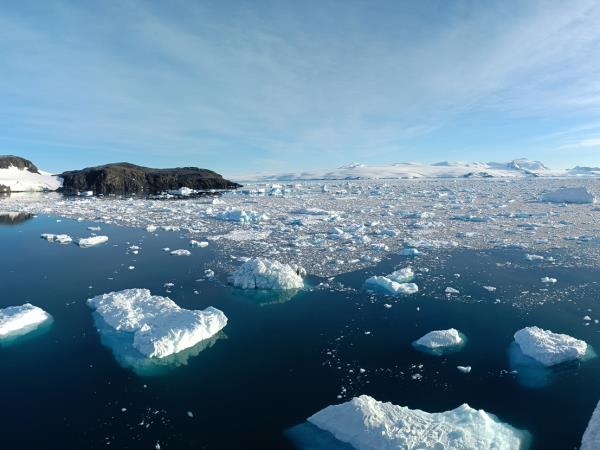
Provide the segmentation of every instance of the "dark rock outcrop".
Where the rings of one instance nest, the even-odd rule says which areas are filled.
[[[224,179],[221,175],[209,170],[192,167],[165,169],[155,169],[143,167],[128,163],[116,163],[65,172],[60,175],[63,179],[62,192],[69,193],[92,191],[96,194],[156,194],[185,187],[196,190],[225,189],[236,189],[242,185]]]
[[[17,156],[9,155],[0,155],[0,169],[4,169],[13,166],[18,168],[22,170],[27,170],[33,173],[39,173],[38,168],[30,161],[26,159]]]
[[[11,189],[10,186],[8,186],[0,184],[0,194],[9,194],[11,193]]]

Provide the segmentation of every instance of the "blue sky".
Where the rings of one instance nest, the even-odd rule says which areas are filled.
[[[48,171],[58,171],[120,160],[160,167],[190,165],[205,167],[227,174],[334,167],[354,161],[365,163],[432,162],[444,160],[502,161],[522,157],[541,160],[553,168],[600,164],[600,3],[596,1],[351,1],[132,1],[47,1],[4,2],[0,11],[0,152],[26,156]]]

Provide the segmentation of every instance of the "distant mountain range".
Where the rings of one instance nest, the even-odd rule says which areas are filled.
[[[430,164],[414,163],[410,162],[384,165],[369,165],[353,163],[330,170],[316,170],[299,172],[259,173],[231,177],[239,181],[253,181],[257,182],[266,181],[319,180],[385,179],[453,178],[513,178],[536,177],[600,177],[600,168],[586,167],[577,167],[566,170],[552,170],[539,161],[534,161],[523,158],[505,162],[491,162],[487,163],[473,162],[441,162]]]

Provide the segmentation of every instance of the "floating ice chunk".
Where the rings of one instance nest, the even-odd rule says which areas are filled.
[[[465,344],[465,337],[457,329],[452,328],[445,330],[436,330],[428,333],[413,343],[414,347],[420,350],[425,350],[436,355],[440,355],[450,351],[454,351],[459,349]]]
[[[158,227],[155,225],[147,225],[146,227],[146,231],[150,233],[153,233],[157,231]]]
[[[108,241],[109,238],[106,236],[91,236],[93,237],[79,239],[78,243],[79,247],[85,248],[94,246],[102,244]]]
[[[526,254],[526,259],[530,261],[540,261],[545,259],[544,256],[532,254]]]
[[[596,407],[590,420],[583,436],[581,445],[580,450],[596,450],[600,448],[600,401]]]
[[[304,283],[301,274],[304,270],[299,268],[294,269],[292,266],[263,258],[256,258],[243,263],[232,275],[233,286],[245,289],[268,289],[277,290],[300,289],[304,287]]]
[[[189,310],[181,308],[168,297],[152,296],[148,289],[130,289],[121,291],[108,293],[87,300],[88,305],[96,310],[106,324],[117,331],[133,333],[133,347],[143,355],[149,358],[163,358],[191,347],[204,340],[212,337],[227,325],[227,318],[223,312],[213,307],[209,307],[203,310]]]
[[[328,211],[322,209],[316,208],[298,208],[291,211],[290,210],[290,214],[301,215],[313,215],[318,216],[324,215],[328,215],[332,214]]]
[[[0,309],[0,339],[21,335],[33,330],[43,323],[50,319],[50,315],[42,309],[27,303],[19,306],[12,306]]]
[[[472,368],[471,366],[457,366],[457,369],[459,372],[467,374],[471,372]]]
[[[420,254],[419,250],[415,248],[404,248],[404,249],[400,251],[400,255],[403,256],[415,256],[419,254]]]
[[[555,191],[549,192],[543,195],[541,199],[543,202],[560,203],[566,203],[585,204],[594,203],[595,199],[592,193],[591,193],[584,187],[572,187],[570,188],[561,188]]]
[[[60,234],[56,235],[56,234],[45,233],[41,235],[41,238],[46,240],[50,242],[57,242],[61,244],[67,244],[72,242],[72,238],[68,235],[64,234]]]
[[[190,240],[190,246],[193,247],[204,248],[208,246],[209,244],[208,242],[204,241]]]
[[[329,406],[309,418],[308,422],[323,430],[330,432],[337,440],[347,443],[358,450],[387,449],[435,449],[440,448],[458,450],[489,449],[508,450],[519,450],[525,446],[529,438],[527,432],[518,430],[507,424],[500,422],[496,417],[481,410],[476,410],[464,404],[453,410],[440,413],[429,413],[378,401],[366,395],[361,395],[344,404]]]
[[[489,292],[494,292],[498,289],[496,287],[492,286],[483,286],[483,288]]]
[[[244,223],[257,223],[270,220],[266,214],[260,214],[254,211],[248,211],[236,209],[229,209],[219,214],[215,217],[220,220],[237,222]]]
[[[198,191],[195,190],[184,186],[185,187],[180,187],[179,189],[173,190],[169,190],[168,193],[173,195],[182,196],[189,196],[197,193]]]
[[[558,334],[535,326],[533,327],[527,327],[516,332],[514,338],[523,354],[532,358],[539,362],[545,366],[551,366],[565,362],[580,359],[584,357],[588,350],[588,346],[586,342],[572,337],[565,334]]]
[[[419,291],[418,286],[414,283],[401,283],[393,280],[386,276],[373,276],[366,280],[365,283],[368,286],[372,286],[383,290],[393,294],[413,294]]]
[[[183,249],[176,249],[178,250],[174,250],[170,251],[170,254],[176,256],[191,256],[191,252],[189,250]]]
[[[450,295],[453,294],[460,294],[460,291],[456,289],[451,287],[447,287],[445,290],[445,293]]]
[[[398,283],[406,283],[414,279],[414,271],[409,267],[403,268],[399,270],[395,271],[387,276],[389,279]]]
[[[547,284],[552,284],[557,283],[557,279],[555,278],[547,277],[543,277],[542,279],[541,277],[541,282]]]

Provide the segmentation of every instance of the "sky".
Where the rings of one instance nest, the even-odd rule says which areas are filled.
[[[0,154],[14,154],[32,159],[40,168],[55,172],[123,160],[152,167],[199,166],[229,174],[333,168],[353,162],[368,164],[451,161],[505,161],[522,157],[538,160],[555,169],[600,164],[600,2],[587,0],[553,1],[342,0],[114,1],[5,1],[0,8]]]

